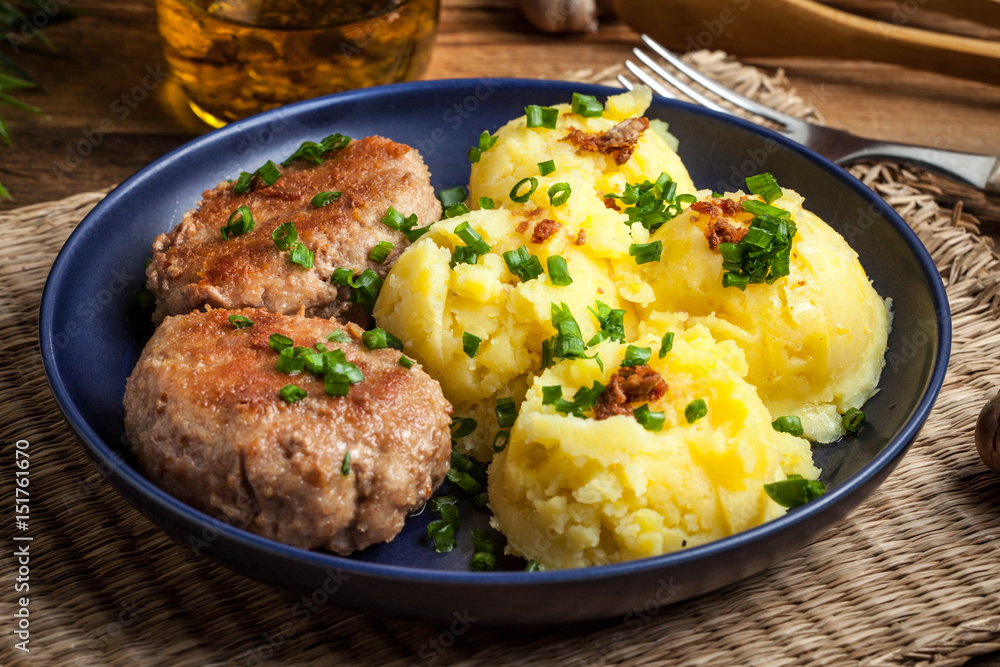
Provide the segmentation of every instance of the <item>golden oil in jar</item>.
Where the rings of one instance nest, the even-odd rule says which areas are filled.
[[[441,0],[156,0],[158,22],[166,58],[194,110],[204,121],[216,126],[292,102],[346,90],[419,78],[427,66],[437,27]]]

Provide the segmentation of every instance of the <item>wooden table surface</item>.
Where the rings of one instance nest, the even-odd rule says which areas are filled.
[[[0,148],[0,180],[15,198],[0,203],[0,211],[114,185],[159,156],[209,129],[186,108],[167,72],[156,27],[153,0],[79,0],[70,4],[84,13],[73,20],[45,29],[58,54],[18,53],[15,58],[47,86],[48,91],[25,91],[18,97],[48,112],[46,118],[0,106],[0,113],[12,130],[14,148]],[[1000,155],[1000,87],[898,67],[854,60],[802,59],[746,60],[767,68],[782,66],[802,97],[822,113],[827,123],[862,135]],[[597,70],[623,62],[638,39],[636,33],[620,23],[608,22],[594,35],[551,36],[538,32],[523,19],[512,0],[443,0],[439,37],[426,78],[505,76],[558,79],[586,67]]]

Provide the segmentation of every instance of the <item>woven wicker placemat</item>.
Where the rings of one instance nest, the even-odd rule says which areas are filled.
[[[30,654],[16,650],[12,617],[18,564],[12,554],[12,517],[4,518],[0,566],[0,665],[250,665],[433,664],[586,665],[751,664],[774,665],[866,664],[875,665],[954,665],[1000,649],[1000,479],[979,461],[973,442],[974,422],[983,402],[1000,387],[1000,262],[967,215],[940,209],[915,174],[891,164],[875,164],[852,170],[900,211],[931,251],[946,283],[954,317],[954,346],[945,385],[927,425],[895,473],[862,507],[813,544],[767,572],[702,598],[661,609],[652,596],[649,604],[620,619],[542,628],[493,629],[457,623],[449,627],[366,616],[337,608],[323,595],[307,600],[240,577],[179,546],[119,498],[87,460],[62,419],[45,382],[37,347],[37,312],[43,283],[54,257],[73,227],[103,196],[96,192],[0,214],[0,427],[3,433],[2,508],[13,513],[13,445],[18,438],[30,441],[30,594]],[[697,54],[726,81],[802,115],[813,112],[781,80],[711,54]],[[597,81],[610,73],[574,73]]]

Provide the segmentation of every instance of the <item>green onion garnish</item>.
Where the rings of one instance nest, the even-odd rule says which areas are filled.
[[[384,216],[382,217],[381,222],[392,229],[402,231],[410,243],[414,243],[418,239],[430,229],[430,225],[420,228],[415,228],[418,223],[416,214],[405,217],[394,208],[390,206]]]
[[[506,448],[510,438],[510,432],[507,430],[499,430],[495,436],[492,445],[492,449],[494,453],[500,453]]]
[[[474,494],[478,492],[482,487],[481,483],[474,478],[469,473],[460,471],[452,467],[447,473],[446,478],[450,481],[454,483],[467,493]]]
[[[492,571],[495,566],[494,544],[492,534],[489,530],[473,530],[472,535],[474,553],[470,562],[470,569],[474,571]]]
[[[314,207],[319,208],[323,207],[337,200],[341,196],[341,192],[337,191],[323,191],[314,196],[311,201],[311,205]]]
[[[785,480],[764,485],[764,489],[768,496],[778,504],[788,508],[798,507],[818,498],[825,493],[825,485],[817,480],[808,480],[797,474],[789,474]]]
[[[506,397],[497,399],[495,408],[495,412],[498,424],[502,428],[509,428],[513,426],[517,416],[516,403],[514,397]]]
[[[617,199],[628,207],[622,212],[627,216],[628,224],[640,223],[652,232],[683,211],[683,204],[694,203],[698,199],[692,195],[676,194],[677,184],[665,173],[661,173],[655,182],[646,181],[639,185],[627,184],[622,195],[605,194],[604,199]]]
[[[646,431],[657,432],[661,431],[665,420],[665,413],[661,411],[651,411],[648,404],[644,404],[632,412],[636,420]]]
[[[298,234],[293,221],[288,221],[275,228],[271,235],[276,247],[280,250],[285,250],[293,246],[298,241]]]
[[[348,476],[350,472],[351,468],[351,456],[350,451],[345,451],[341,467],[341,472],[342,476]]]
[[[858,409],[853,407],[848,409],[842,418],[842,425],[847,435],[853,436],[857,436],[861,428],[866,422],[866,417],[865,413]]]
[[[284,349],[293,346],[293,340],[285,335],[278,333],[272,333],[269,338],[269,347],[274,351],[279,353]]]
[[[472,539],[475,552],[482,552],[493,553],[494,549],[494,539],[491,531],[487,530],[472,530]]]
[[[573,280],[568,271],[568,266],[566,261],[561,255],[552,255],[547,258],[547,265],[550,282],[556,286],[566,286],[572,284]]]
[[[572,402],[562,398],[562,387],[558,385],[542,387],[542,405],[553,405],[557,412],[568,414],[583,418],[585,411],[593,409],[598,398],[605,388],[601,383],[594,381],[591,387],[581,387],[575,392]]]
[[[343,285],[350,288],[350,302],[361,305],[365,311],[370,314],[376,301],[383,282],[379,274],[370,269],[365,269],[359,276],[354,276],[350,270],[345,268],[337,268],[330,279],[334,284]]]
[[[461,202],[464,202],[468,195],[467,187],[463,186],[457,186],[442,191],[437,195],[441,203],[443,208],[447,209],[449,207]]]
[[[788,416],[781,416],[772,422],[772,426],[775,431],[788,433],[794,436],[802,436],[804,432],[799,416],[790,415]]]
[[[511,190],[509,195],[511,200],[517,203],[523,203],[527,202],[538,186],[538,180],[534,177],[526,177],[518,182]],[[520,195],[519,193],[525,183],[530,184],[528,191]]]
[[[529,559],[524,570],[527,572],[531,572],[540,571],[541,568],[539,563],[533,559]]]
[[[286,347],[281,350],[277,364],[277,371],[288,374],[296,374],[302,371],[306,362],[302,356],[296,356],[292,347]]]
[[[473,504],[476,508],[481,509],[487,509],[489,500],[488,492],[481,492],[473,497]]]
[[[744,208],[755,214],[746,235],[737,243],[722,243],[717,247],[723,259],[722,267],[724,271],[722,283],[724,287],[736,287],[742,290],[750,283],[765,283],[769,285],[790,273],[790,253],[797,228],[786,211],[758,202],[744,201]],[[774,215],[761,208],[777,212],[781,215]]]
[[[228,315],[228,320],[235,328],[240,329],[249,327],[253,325],[253,321],[245,316],[237,314]]]
[[[382,223],[394,230],[400,230],[407,219],[391,205],[385,214],[381,219]]]
[[[326,395],[341,396],[349,394],[350,385],[364,381],[364,375],[356,365],[347,361],[346,356],[342,350],[334,350],[323,353],[324,382]]]
[[[467,221],[464,221],[455,227],[454,232],[462,241],[475,252],[481,256],[490,252],[491,248],[474,229],[472,229]]]
[[[699,398],[691,401],[685,409],[685,417],[689,424],[693,423],[707,415],[707,406],[704,399]]]
[[[350,338],[344,331],[340,329],[336,329],[325,338],[329,341],[341,342],[342,343],[349,342]]]
[[[632,345],[628,345],[621,365],[623,367],[632,367],[646,364],[651,356],[651,348],[645,347],[639,347]]]
[[[508,251],[503,253],[503,258],[510,272],[516,275],[524,282],[537,278],[544,272],[540,261],[536,255],[530,255],[525,246],[521,246],[513,251]]]
[[[658,357],[661,359],[665,357],[667,353],[671,351],[674,338],[674,332],[667,332],[662,336]]]
[[[480,197],[478,200],[479,208],[487,210],[491,210],[495,209],[495,203],[493,199],[489,197]]]
[[[767,172],[753,176],[747,177],[746,182],[748,190],[753,194],[761,196],[768,204],[781,197],[783,193],[772,175]]]
[[[527,128],[542,127],[549,129],[555,129],[558,118],[558,110],[550,107],[543,107],[536,105],[530,105],[525,107],[526,121]]]
[[[788,219],[792,216],[789,211],[756,200],[748,199],[741,202],[741,208],[746,211],[756,216],[769,215],[777,218]]]
[[[575,359],[594,358],[600,366],[600,360],[595,357],[587,357],[585,353],[585,346],[579,326],[565,302],[558,306],[552,302],[551,307],[551,319],[552,325],[556,330],[556,335],[544,341],[542,345],[542,369],[547,368],[557,359]]]
[[[436,520],[429,523],[427,527],[427,534],[428,540],[433,541],[436,553],[446,553],[452,551],[456,545],[453,526],[448,521],[442,520]]]
[[[482,339],[474,335],[467,332],[463,332],[462,341],[463,339],[463,351],[468,357],[473,358],[477,355],[482,341]]]
[[[281,398],[290,404],[307,397],[307,392],[294,384],[287,384],[278,391]]]
[[[250,231],[254,228],[254,220],[251,211],[248,206],[242,205],[232,212],[227,221],[226,225],[220,229],[224,241],[231,237],[241,235]]]
[[[456,246],[453,252],[449,264],[450,268],[455,268],[456,265],[461,264],[467,264],[474,265],[477,263],[479,256],[477,253],[467,246]]]
[[[603,105],[593,96],[576,93],[573,93],[572,97],[571,108],[572,112],[580,115],[584,117],[601,117],[603,112]]]
[[[248,172],[242,171],[233,185],[233,190],[234,194],[245,194],[249,191],[251,182],[254,174]]]
[[[401,355],[398,361],[399,365],[405,368],[410,369],[413,367],[415,362],[404,355]]]
[[[393,243],[386,241],[381,241],[374,246],[369,255],[369,259],[377,263],[383,263],[387,259],[391,252],[395,247]]]
[[[376,327],[362,334],[362,342],[370,349],[384,349],[391,348],[403,351],[403,344],[401,340],[390,333],[381,328]]]
[[[553,207],[557,207],[565,203],[569,198],[571,194],[571,188],[569,184],[565,182],[561,182],[553,185],[548,189],[548,195],[550,203]]]
[[[471,434],[479,426],[476,420],[472,418],[462,417],[456,417],[452,419],[452,438],[455,439],[464,437]]]
[[[445,209],[442,215],[442,219],[447,219],[464,215],[470,212],[470,210],[464,202],[459,202]]]
[[[588,343],[588,347],[608,338],[623,343],[625,342],[625,336],[623,318],[624,320],[625,310],[619,309],[612,309],[598,299],[596,303],[597,310],[588,307],[588,310],[595,316],[601,328],[601,332]],[[596,340],[599,336],[602,340]]]
[[[289,259],[292,263],[300,265],[306,268],[312,268],[313,266],[314,253],[306,248],[301,242],[296,242],[291,251]]]
[[[542,386],[542,405],[548,405],[553,404],[558,400],[562,398],[562,387],[559,385],[552,386]]]
[[[266,187],[272,185],[281,177],[281,173],[273,161],[269,160],[263,165],[257,169],[256,174],[262,181]]]
[[[323,139],[321,142],[305,141],[299,147],[291,156],[282,162],[282,166],[288,166],[296,160],[301,159],[305,160],[315,165],[321,164],[324,160],[322,156],[329,151],[343,149],[351,142],[351,138],[347,136],[339,134],[332,134]]]
[[[539,168],[540,176],[547,176],[555,171],[555,165],[554,161],[550,159],[546,161],[537,163]]]
[[[657,241],[643,244],[630,244],[629,249],[629,255],[635,258],[636,264],[640,265],[645,263],[656,262],[660,260],[662,252],[662,241],[658,240]]]
[[[482,153],[493,147],[497,141],[497,137],[493,137],[489,132],[484,130],[480,135],[477,146],[470,148],[467,154],[468,158],[471,163],[478,163]]]

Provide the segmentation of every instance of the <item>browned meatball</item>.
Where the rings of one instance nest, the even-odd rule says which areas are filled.
[[[323,317],[342,316],[364,322],[364,314],[348,303],[349,289],[329,282],[335,268],[348,268],[356,274],[369,267],[384,277],[399,253],[408,245],[405,235],[380,222],[390,205],[405,216],[416,213],[421,227],[439,219],[442,210],[430,183],[430,173],[416,149],[379,137],[370,137],[350,143],[345,149],[329,151],[319,166],[300,159],[283,170],[283,175],[269,187],[255,179],[250,193],[234,195],[232,183],[224,183],[204,194],[198,208],[185,214],[182,222],[170,232],[157,237],[153,246],[153,260],[147,268],[148,287],[157,299],[152,321],[159,323],[166,315],[181,314],[206,306],[221,308],[263,307],[277,313],[294,314],[303,306],[306,314]],[[271,236],[277,226],[288,221],[294,222],[299,241],[314,254],[312,269],[290,262],[291,249],[279,250]],[[220,229],[226,225],[232,213],[245,204],[251,211],[255,226],[250,232],[224,239]],[[384,262],[370,261],[369,254],[379,241],[394,243],[394,249]],[[338,199],[318,209],[310,203],[314,196],[323,191],[342,192]]]
[[[450,407],[437,383],[416,366],[408,369],[399,364],[400,352],[392,349],[369,350],[360,340],[361,329],[332,320],[279,315],[255,308],[236,311],[215,310],[165,318],[146,346],[126,386],[124,401],[126,431],[141,469],[157,485],[193,507],[254,533],[302,548],[325,548],[343,555],[393,538],[402,528],[407,512],[425,502],[447,474],[450,454]],[[268,347],[270,335],[280,332],[302,347],[324,344],[330,350],[340,350],[363,374],[364,380],[351,386],[346,396],[327,396],[322,378],[306,371],[291,376],[275,369],[280,355]],[[291,404],[278,394],[286,384],[297,384],[308,396]],[[252,326],[237,329],[228,318],[234,313],[250,319]],[[342,344],[326,338],[335,328],[345,330],[350,340]]]

